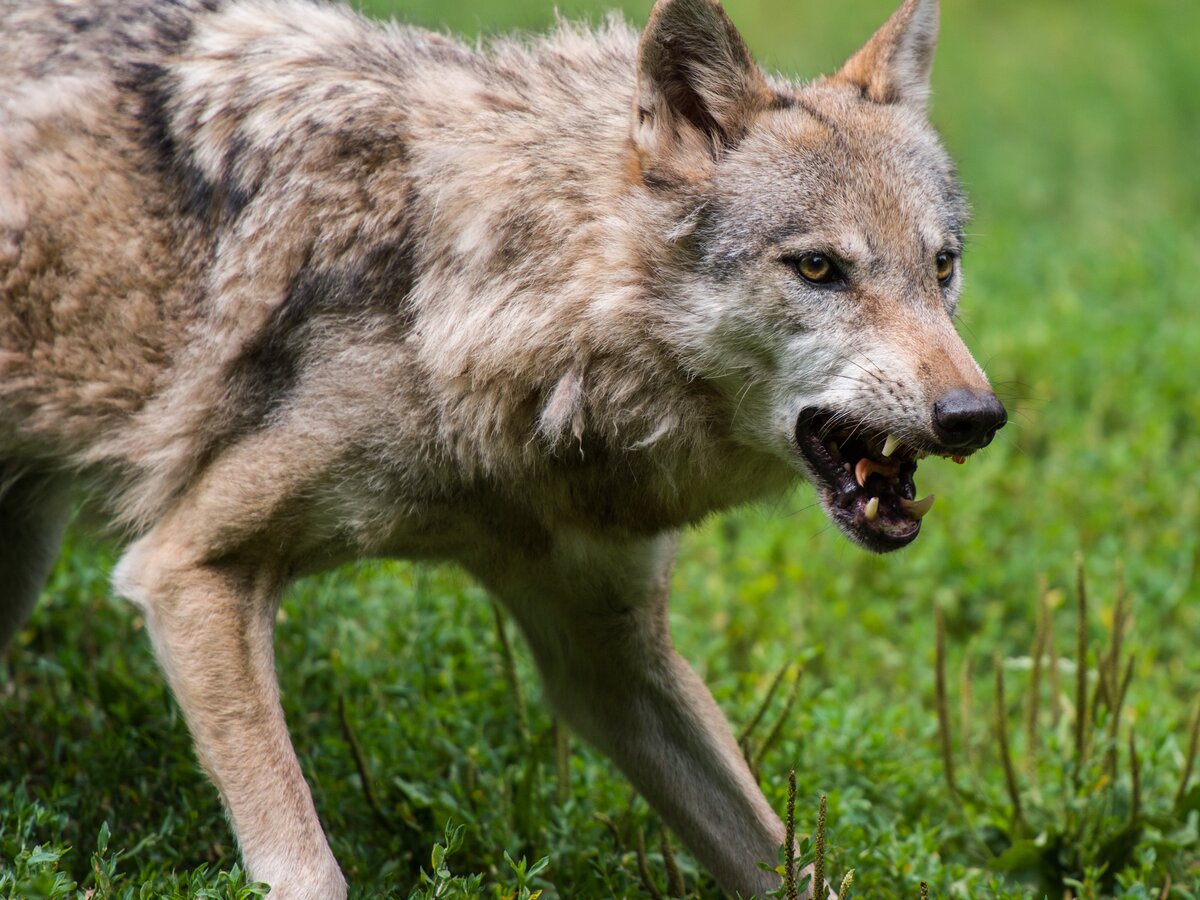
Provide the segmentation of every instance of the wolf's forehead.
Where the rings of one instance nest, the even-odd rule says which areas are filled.
[[[931,127],[911,115],[882,108],[857,110],[850,103],[834,110],[800,102],[765,118],[727,162],[717,181],[715,198],[729,231],[760,245],[786,243],[791,236],[810,235],[843,244],[872,243],[877,235],[934,245],[960,239],[968,212],[951,163]]]

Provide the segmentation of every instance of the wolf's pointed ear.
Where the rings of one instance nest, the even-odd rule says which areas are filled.
[[[706,176],[721,153],[742,139],[756,113],[772,104],[774,94],[718,0],[657,0],[640,41],[632,136],[645,174],[663,181],[698,180]]]
[[[879,103],[896,103],[924,109],[930,91],[930,75],[938,30],[938,0],[906,0],[903,4],[858,52],[852,56],[832,79],[836,82],[850,83],[860,88],[866,98]]]

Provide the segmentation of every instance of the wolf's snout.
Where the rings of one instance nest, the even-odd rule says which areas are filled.
[[[974,450],[984,447],[991,441],[997,431],[1007,423],[1007,414],[1004,406],[991,391],[978,391],[960,388],[947,392],[934,404],[933,415],[934,429],[939,439],[953,449]]]

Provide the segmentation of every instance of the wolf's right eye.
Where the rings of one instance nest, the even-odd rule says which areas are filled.
[[[825,285],[841,281],[843,277],[841,270],[831,257],[817,252],[810,252],[797,257],[789,257],[784,260],[804,280],[815,285]]]
[[[938,253],[935,259],[936,269],[936,273],[938,280],[943,286],[948,284],[954,274],[956,266],[956,256],[948,251],[943,251]]]

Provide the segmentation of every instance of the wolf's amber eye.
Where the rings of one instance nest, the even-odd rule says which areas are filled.
[[[812,252],[800,256],[787,259],[788,264],[805,280],[813,284],[821,285],[840,281],[843,276],[837,265],[830,257],[820,253]]]
[[[943,285],[947,283],[954,274],[956,266],[956,256],[946,251],[937,254],[935,259],[936,265],[936,272],[938,280]]]

